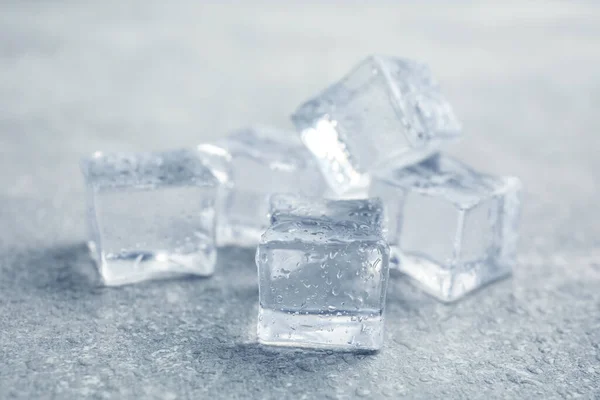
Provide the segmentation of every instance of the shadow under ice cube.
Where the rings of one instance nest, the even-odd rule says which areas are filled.
[[[373,179],[370,195],[382,198],[386,206],[388,240],[392,250],[393,266],[411,277],[427,292],[443,301],[453,301],[486,284],[510,274],[516,257],[521,184],[517,178],[511,177],[498,178],[478,173],[461,163],[449,157],[437,155],[413,166],[380,171]]]
[[[364,187],[368,180],[368,174],[392,161],[396,166],[407,165],[423,160],[438,150],[441,145],[460,136],[461,128],[449,104],[441,93],[427,66],[407,59],[372,55],[364,60],[342,79],[299,107],[293,115],[292,119],[304,142],[316,158],[323,173],[330,186],[339,194]]]
[[[321,196],[326,192],[327,186],[312,156],[293,132],[287,132],[265,127],[243,129],[235,132],[226,138],[215,143],[199,145],[199,149],[215,171],[219,171],[225,183],[222,187],[219,201],[217,206],[219,218],[217,230],[217,245],[256,246],[268,225],[269,196],[276,192],[298,193],[310,196]]]
[[[182,274],[207,276],[213,273],[216,260],[215,235],[215,204],[219,181],[202,162],[197,151],[178,150],[165,152],[145,153],[119,153],[109,154],[97,153],[82,162],[82,170],[86,180],[88,203],[88,219],[91,229],[90,249],[99,269],[101,277],[106,285],[123,285],[145,280],[171,277]]]
[[[271,218],[272,224],[262,237],[256,255],[259,277],[259,292],[260,304],[258,328],[258,340],[264,344],[288,346],[356,350],[376,350],[382,348],[383,336],[385,299],[389,269],[389,248],[383,237],[381,224],[382,218],[382,206],[378,200],[340,200],[336,201],[318,200],[288,196],[273,196]]]

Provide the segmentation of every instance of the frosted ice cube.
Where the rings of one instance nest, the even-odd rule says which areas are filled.
[[[312,156],[293,132],[286,132],[264,127],[239,130],[217,143],[200,145],[199,149],[209,161],[214,170],[218,171],[227,184],[223,185],[217,211],[219,215],[217,241],[218,245],[256,246],[268,225],[269,195],[275,192],[299,193],[311,196],[324,196],[327,186]]]
[[[256,255],[259,277],[259,295],[260,301],[258,329],[259,342],[272,345],[359,350],[376,350],[382,347],[385,299],[389,268],[389,248],[383,237],[382,228],[382,204],[377,200],[318,200],[295,197],[274,197],[272,201],[271,219],[273,223],[262,237]]]
[[[460,126],[449,104],[442,95],[428,68],[422,64],[408,59],[380,56],[370,56],[361,62],[344,78],[298,108],[292,116],[292,120],[301,134],[303,141],[317,159],[320,167],[330,186],[339,194],[362,187],[368,179],[366,175],[383,166],[391,160],[397,165],[408,165],[424,159],[435,152],[442,144],[458,137],[461,133]]]
[[[521,187],[520,181],[513,177],[498,178],[478,173],[461,163],[446,156],[436,155],[414,166],[380,171],[373,179],[370,195],[379,197],[384,201],[388,218],[388,230],[387,237],[392,250],[392,259],[397,262],[397,268],[408,275],[429,293],[444,301],[454,301],[467,293],[495,280],[510,274],[512,266],[515,262]]]
[[[99,268],[100,275],[106,285],[122,285],[146,280],[170,277],[182,274],[190,274],[206,276],[213,273],[216,261],[215,238],[215,205],[219,182],[212,172],[201,162],[200,153],[194,150],[177,150],[165,152],[143,153],[121,153],[105,154],[98,152],[81,163],[87,187],[88,216],[91,232],[90,248]]]

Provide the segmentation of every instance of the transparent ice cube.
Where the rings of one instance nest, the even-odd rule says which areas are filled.
[[[216,261],[215,238],[215,205],[219,182],[212,172],[201,162],[200,153],[194,150],[177,150],[165,152],[143,153],[120,153],[106,154],[98,152],[81,163],[87,187],[88,219],[91,230],[90,248],[105,285],[119,285],[185,274],[207,276],[213,273]]]
[[[372,178],[371,195],[383,199],[386,208],[387,222],[387,236],[392,252],[392,268],[396,267],[409,276],[429,293],[444,301],[453,301],[486,284],[510,274],[516,255],[521,184],[517,178],[511,177],[498,178],[478,173],[461,163],[447,156],[436,155],[418,164],[403,168],[394,168],[380,172]]]
[[[301,134],[303,141],[317,159],[320,167],[330,186],[339,194],[362,187],[366,179],[365,175],[385,166],[392,159],[395,165],[408,165],[424,159],[434,153],[442,144],[458,137],[461,133],[460,126],[449,104],[442,95],[438,85],[425,65],[408,59],[380,56],[370,56],[364,60],[342,79],[299,107],[292,116],[292,120]]]
[[[259,341],[265,344],[302,347],[347,349],[352,350],[376,350],[382,347],[385,298],[389,269],[389,248],[383,237],[381,224],[382,218],[382,206],[378,200],[332,201],[286,197],[272,198],[273,207],[271,214],[272,224],[262,237],[256,255],[259,277],[259,295],[260,301],[258,331]]]
[[[223,185],[218,206],[219,217],[217,239],[218,245],[256,246],[268,225],[269,197],[273,192],[283,192],[298,193],[310,196],[324,196],[327,186],[312,156],[293,132],[287,132],[265,127],[256,127],[237,131],[217,143],[200,145],[199,148],[214,169],[222,176],[222,180],[228,183]]]

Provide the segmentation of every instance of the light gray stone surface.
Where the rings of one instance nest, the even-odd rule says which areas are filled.
[[[244,3],[227,5],[155,2],[4,2],[0,11],[0,398],[291,398],[555,398],[600,398],[600,134],[600,7],[595,2],[431,3],[420,5]],[[428,62],[465,125],[466,139],[449,151],[483,171],[521,176],[526,189],[519,262],[512,279],[495,284],[454,305],[440,305],[395,276],[390,285],[385,348],[377,355],[313,353],[257,347],[254,336],[257,290],[252,251],[222,250],[216,276],[211,279],[177,280],[112,289],[96,288],[95,277],[84,250],[83,189],[77,164],[80,156],[95,150],[145,150],[190,145],[222,136],[227,130],[259,121],[289,127],[288,114],[302,101],[337,78],[362,57],[374,52],[408,56]]]

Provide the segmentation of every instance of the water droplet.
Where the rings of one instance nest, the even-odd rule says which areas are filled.
[[[331,291],[334,296],[337,296],[339,293],[339,288],[336,286],[335,285],[332,289],[332,291]]]
[[[337,308],[335,306],[331,306],[331,305],[327,307],[329,311],[335,311]]]
[[[278,303],[282,303],[283,301],[283,297],[282,295],[278,295],[276,298],[276,302]]]
[[[343,275],[343,271],[342,270],[338,270],[337,274],[336,275],[337,278],[340,279],[341,279]]]
[[[280,271],[282,275],[286,278],[289,278],[290,273],[291,275],[291,270],[288,270],[284,268],[281,268]]]

